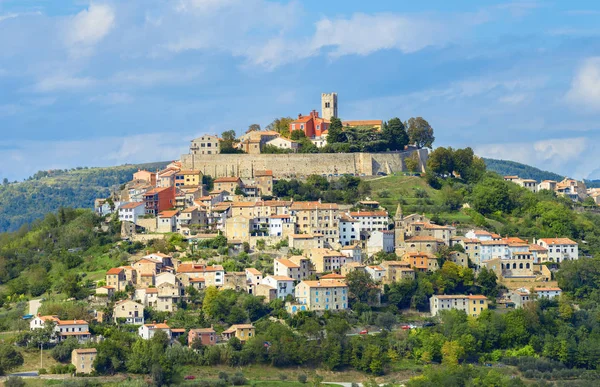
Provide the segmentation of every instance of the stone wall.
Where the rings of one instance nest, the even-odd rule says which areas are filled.
[[[200,170],[204,174],[216,177],[238,176],[244,178],[253,178],[256,171],[271,170],[276,178],[304,177],[313,174],[323,175],[336,174],[356,174],[368,176],[375,175],[379,172],[390,173],[405,171],[404,159],[416,152],[420,161],[420,169],[423,170],[429,153],[424,149],[400,152],[368,153],[350,153],[286,154],[248,154],[182,155],[181,159],[184,169],[193,169]]]

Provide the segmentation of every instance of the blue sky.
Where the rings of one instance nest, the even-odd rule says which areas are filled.
[[[600,3],[593,1],[485,1],[370,1],[164,0],[100,1],[0,0],[0,178],[22,179],[41,169],[95,166],[177,159],[196,135],[234,129],[241,133],[253,122],[265,126],[278,116],[293,116],[319,108],[321,92],[338,92],[340,117],[344,119],[382,119],[424,116],[436,130],[436,146],[473,147],[479,155],[520,161],[577,178],[600,178],[600,167],[594,151],[600,148]]]

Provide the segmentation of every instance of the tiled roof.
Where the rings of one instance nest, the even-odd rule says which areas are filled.
[[[357,212],[350,212],[351,217],[387,217],[388,213],[385,211],[359,211]]]
[[[347,287],[347,285],[343,283],[336,280],[308,280],[306,281],[302,281],[302,283],[306,284],[308,287],[313,288],[336,287]]]
[[[289,260],[284,258],[274,260],[289,268],[300,268],[300,266]]]
[[[291,210],[317,210],[315,209],[324,210],[330,209],[333,210],[337,210],[339,206],[335,203],[322,203],[315,201],[311,202],[293,202],[291,206]]]
[[[95,348],[85,348],[81,349],[74,349],[75,353],[80,354],[88,354],[97,353],[97,349]]]
[[[577,243],[568,238],[540,238],[539,240],[549,245],[557,244],[560,245],[577,245]]]
[[[214,183],[223,183],[227,182],[232,183],[239,182],[241,178],[237,177],[221,177],[214,180]]]
[[[164,218],[170,218],[175,216],[180,212],[177,210],[172,210],[170,211],[163,211],[159,213],[159,217]]]
[[[197,273],[210,272],[223,271],[223,267],[219,265],[210,266],[198,264],[188,263],[183,263],[178,266],[177,272],[180,273],[184,272],[189,273]]]
[[[133,209],[141,206],[145,206],[143,202],[129,202],[131,203],[127,203],[121,206],[120,205],[120,209]]]
[[[123,270],[122,268],[110,268],[106,273],[106,275],[117,275],[124,271]]]

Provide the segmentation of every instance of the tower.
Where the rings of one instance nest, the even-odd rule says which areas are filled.
[[[404,233],[404,225],[402,209],[400,204],[398,204],[396,212],[393,219],[394,221],[394,229],[395,241],[396,247],[404,243],[405,234]]]
[[[337,93],[322,93],[321,100],[321,115],[323,119],[327,120],[331,120],[332,117],[338,117],[338,110]]]

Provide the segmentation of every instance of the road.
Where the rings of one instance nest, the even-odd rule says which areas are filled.
[[[36,316],[41,305],[42,301],[41,299],[36,299],[38,300],[30,300],[29,303],[29,314]]]

